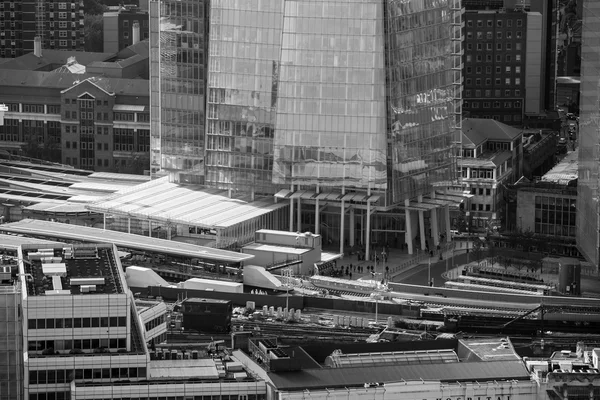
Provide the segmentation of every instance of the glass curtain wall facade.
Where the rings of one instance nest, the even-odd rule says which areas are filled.
[[[388,111],[387,116],[390,148],[391,202],[396,203],[430,192],[434,182],[454,180],[455,176],[455,142],[459,141],[460,100],[461,36],[460,27],[461,21],[459,1],[412,1],[386,0],[386,55]]]
[[[281,36],[283,21],[283,0],[212,0],[210,11],[210,32],[207,113],[206,172],[206,184],[212,187],[259,194],[271,194],[275,192],[272,182],[273,152],[273,140],[275,128]]]
[[[152,0],[150,4],[151,16],[151,99],[153,106],[151,110],[152,151],[151,168],[155,175],[158,171],[175,172],[173,176],[176,181],[192,183],[204,183],[205,100],[208,38],[208,0]]]
[[[600,226],[599,193],[598,188],[599,184],[600,156],[599,150],[600,140],[600,2],[593,0],[583,0],[583,17],[581,57],[581,75],[579,141],[579,176],[577,188],[577,244],[580,251],[588,260],[597,266],[600,262],[599,258],[600,238],[599,232]]]
[[[433,183],[455,179],[455,144],[460,137],[461,10],[459,0],[226,0],[151,0],[151,85],[152,169],[175,172],[186,178],[179,181],[192,181],[223,189],[271,195],[283,187],[340,191],[377,191],[385,194],[385,206],[431,193]]]
[[[273,179],[275,183],[337,188],[383,189],[387,188],[385,117],[385,72],[384,67],[383,4],[382,0],[334,0],[324,1],[290,0],[285,2],[285,10],[275,137]]]

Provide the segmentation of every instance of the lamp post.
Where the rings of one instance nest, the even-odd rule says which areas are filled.
[[[380,292],[379,291],[375,291],[371,293],[370,297],[375,300],[376,304],[375,313],[375,324],[379,323],[378,322],[378,301],[382,299],[383,298]]]
[[[428,261],[428,286],[432,286],[431,283],[431,256],[429,256]]]

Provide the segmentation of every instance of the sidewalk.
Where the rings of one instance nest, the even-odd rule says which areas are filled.
[[[415,254],[411,255],[405,250],[389,248],[387,252],[387,261],[381,262],[381,249],[377,247],[377,253],[380,257],[380,261],[376,262],[373,260],[363,260],[359,261],[357,255],[348,255],[337,261],[338,270],[342,266],[352,266],[349,270],[352,274],[352,279],[374,279],[381,280],[383,275],[386,271],[386,267],[389,267],[387,278],[391,281],[397,276],[413,269],[431,259],[432,264],[440,261],[440,251],[443,260],[451,258],[453,254],[458,255],[465,251],[469,242],[465,241],[452,241],[441,245],[441,251],[433,250],[433,256],[431,257],[429,252],[416,249]],[[375,276],[365,267],[374,266]],[[363,273],[358,272],[357,266],[363,267]],[[343,275],[343,278],[350,279],[350,276]]]

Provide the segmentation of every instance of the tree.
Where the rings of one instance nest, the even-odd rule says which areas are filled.
[[[86,52],[103,52],[103,44],[104,40],[103,33],[103,16],[101,15],[86,14],[84,17],[84,48]]]
[[[107,6],[103,4],[103,1],[95,0],[84,0],[83,5],[84,14],[87,16],[88,15],[101,15],[106,11],[108,10]]]
[[[21,147],[22,154],[26,157],[52,162],[61,163],[61,152],[60,148],[57,143],[51,140],[47,140],[43,143],[38,143],[33,137]]]

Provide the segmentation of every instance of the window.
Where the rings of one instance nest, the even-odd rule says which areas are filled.
[[[520,74],[521,70],[521,67],[520,66],[516,66],[515,68],[515,72],[516,74]]]
[[[501,90],[499,89],[497,89],[493,92],[495,92],[495,97],[500,97],[501,95]]]
[[[516,43],[515,48],[518,52],[519,51],[522,49],[522,44],[520,43]]]
[[[515,85],[519,85],[521,84],[520,80],[521,79],[517,77],[516,79],[515,77]]]
[[[518,27],[522,27],[523,23],[524,22],[520,19],[518,19],[516,23],[517,28]]]
[[[488,89],[486,90],[485,91],[485,97],[491,97],[491,93],[492,91]]]
[[[493,27],[493,20],[489,19],[491,20],[488,20],[486,21],[487,27]]]
[[[516,54],[515,57],[515,61],[520,62],[521,60],[521,54]]]
[[[504,115],[503,118],[504,121],[507,122],[512,121],[512,119],[511,115]]]
[[[66,29],[67,27],[67,22],[65,21],[60,21],[59,24],[59,29]]]
[[[520,96],[520,89],[515,89],[515,95],[516,97]]]
[[[507,51],[513,50],[512,49],[512,43],[506,43],[506,45],[505,46]]]
[[[491,74],[492,72],[492,67],[490,66],[486,66],[486,74]]]
[[[470,90],[465,90],[465,96],[467,97],[471,97],[472,95],[472,91]]]
[[[467,74],[471,74],[472,72],[472,67],[467,67],[466,70]]]
[[[519,101],[515,101],[514,104],[515,108],[520,108],[521,106],[521,102]]]
[[[496,33],[496,38],[498,39],[502,39],[503,37],[503,33],[500,31]]]
[[[478,43],[477,46],[477,51],[482,51],[483,49],[483,45],[482,43]]]
[[[502,50],[502,43],[497,43],[497,50],[500,51]]]
[[[498,20],[497,23],[497,27],[502,28],[503,24],[503,21],[502,20]]]
[[[128,26],[129,28],[129,20],[123,20],[123,27],[127,28]]]
[[[59,31],[59,37],[67,37],[67,31]]]
[[[512,20],[508,19],[510,20],[507,20],[506,26],[508,27],[512,27]]]
[[[487,85],[491,85],[492,83],[492,82],[491,78],[486,78],[485,83]]]
[[[500,108],[500,103],[499,101],[495,101],[494,104],[494,108]]]
[[[471,107],[475,109],[475,108],[479,108],[479,102],[475,102],[477,101],[473,102],[472,101],[472,105]]]
[[[471,51],[473,49],[473,45],[470,43],[468,43],[467,46],[467,50]]]
[[[495,77],[495,83],[496,85],[500,85],[501,83],[501,78],[497,77],[496,79]]]
[[[65,47],[66,45],[67,47],[67,41],[65,40],[59,40],[59,46]]]
[[[506,39],[511,39],[512,37],[512,31],[508,31],[504,34],[506,35]]]
[[[508,101],[507,103],[505,100],[504,104],[504,108],[512,108],[512,102]]]
[[[510,97],[511,95],[511,91],[510,89],[506,89],[504,94],[506,98],[507,97]]]
[[[483,60],[483,59],[482,55],[477,55],[476,60],[478,62],[482,62]]]
[[[517,31],[516,33],[516,37],[517,39],[521,39],[522,37],[522,33],[521,31]]]
[[[67,17],[67,13],[65,12],[59,12],[58,14],[58,18],[61,19],[66,19]]]
[[[481,66],[477,66],[476,68],[476,72],[477,74],[481,74],[482,72],[482,68]]]
[[[491,211],[491,206],[490,204],[486,204],[485,206],[485,210],[487,211]]]
[[[486,34],[486,38],[489,40],[492,40],[493,38],[493,33],[490,31],[489,30]]]
[[[473,39],[473,33],[470,31],[468,31],[467,34],[467,39]]]
[[[501,72],[501,68],[500,66],[496,66],[496,69],[495,67],[496,74],[500,74]]]
[[[505,78],[505,85],[510,85],[511,83],[511,78]]]
[[[479,97],[477,98],[481,97],[481,90],[476,90],[475,93],[476,97]]]
[[[493,50],[492,45],[492,43],[487,43],[486,46],[486,50],[489,51]]]
[[[477,27],[483,27],[483,20],[477,20]]]
[[[467,23],[467,27],[473,27],[473,22],[472,20],[468,20]]]
[[[511,62],[512,60],[512,58],[510,54],[507,54],[506,57],[506,62]]]
[[[123,32],[123,37],[126,39],[130,38],[129,37],[129,32]]]
[[[491,107],[491,103],[489,102],[483,102],[483,108],[487,108],[486,109]]]
[[[492,56],[491,54],[487,54],[486,57],[486,62],[492,62]]]
[[[505,68],[505,72],[507,73],[511,73],[511,66],[506,66]]]
[[[496,57],[496,62],[501,62],[502,60],[502,56],[499,54],[497,54]]]
[[[62,3],[58,3],[58,7],[59,9],[63,9],[63,10],[67,9],[66,2],[60,2]]]
[[[477,78],[476,81],[476,86],[480,86],[481,84],[481,78]]]
[[[469,53],[466,57],[466,62],[472,62],[472,57]]]

